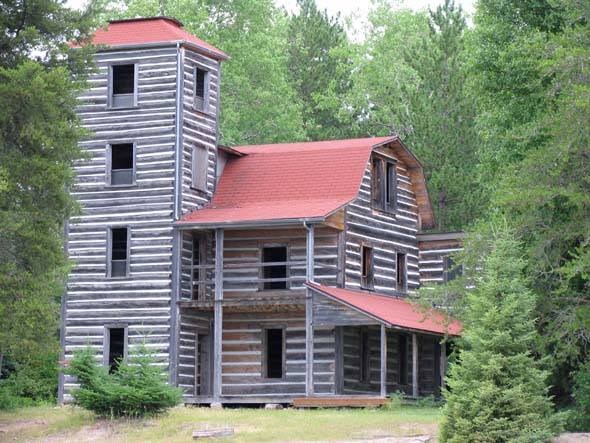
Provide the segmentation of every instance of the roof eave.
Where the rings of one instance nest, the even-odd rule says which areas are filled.
[[[258,227],[262,228],[269,227],[277,227],[297,224],[310,223],[320,223],[324,222],[326,217],[322,216],[323,217],[302,217],[296,218],[274,219],[243,221],[208,222],[203,222],[179,221],[175,223],[175,227],[182,230],[187,229],[194,229],[198,230],[222,228],[242,229],[243,228],[254,228]]]
[[[442,333],[413,328],[409,327],[405,327],[393,324],[360,308],[340,299],[341,298],[335,297],[319,288],[310,282],[305,282],[304,285],[309,288],[328,298],[344,305],[364,315],[373,319],[379,323],[392,329],[415,332],[418,333],[439,336],[447,335],[453,337],[458,337],[458,335],[449,333]],[[379,296],[384,294],[375,294]]]
[[[188,47],[202,54],[210,57],[216,60],[221,61],[229,60],[230,58],[226,53],[218,53],[209,49],[186,40],[170,40],[171,41],[141,43],[135,44],[109,45],[97,44],[98,52],[111,52],[123,50],[169,47],[180,45]],[[73,46],[72,49],[79,49],[83,46]]]

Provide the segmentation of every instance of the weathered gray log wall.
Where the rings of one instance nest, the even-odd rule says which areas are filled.
[[[183,143],[182,180],[182,210],[183,214],[187,213],[204,205],[211,199],[215,188],[215,170],[217,155],[217,135],[218,113],[220,71],[220,63],[212,59],[188,49],[184,49],[183,60],[184,58],[183,99],[182,107],[183,111],[182,139]],[[192,175],[193,149],[196,145],[207,150],[208,154],[207,177],[207,191],[196,190],[192,185]],[[208,107],[202,111],[196,109],[194,105],[194,78],[195,68],[203,69],[209,73],[209,86]]]
[[[419,244],[420,252],[419,256],[420,272],[420,282],[422,286],[426,286],[445,283],[447,277],[446,273],[453,270],[448,268],[448,262],[445,264],[445,258],[450,256],[455,253],[462,251],[463,247],[462,239],[463,237],[462,233],[456,233],[457,238],[445,238],[438,240],[431,239],[437,235],[424,235],[418,236],[429,240],[424,240],[420,239]]]
[[[419,286],[418,245],[416,238],[418,230],[418,208],[408,173],[403,162],[397,158],[397,183],[398,207],[394,214],[377,211],[371,208],[371,161],[368,162],[357,199],[346,207],[346,287],[358,290],[361,286],[361,244],[373,247],[374,279],[374,290],[381,293],[402,295],[403,291],[396,291],[396,252],[407,253],[407,293],[414,293]],[[392,149],[383,148],[379,151],[395,159]]]
[[[343,394],[369,394],[378,395],[380,390],[380,330],[378,326],[351,327],[347,326],[343,328]],[[411,334],[404,334],[406,338],[407,353],[406,384],[400,384],[399,369],[398,339],[403,333],[387,329],[387,393],[403,392],[409,395],[412,393],[412,341]],[[419,394],[423,395],[438,394],[438,383],[435,379],[435,360],[436,344],[439,338],[426,335],[418,335],[418,350],[419,362],[418,366]],[[368,382],[361,382],[360,377],[360,335],[363,327],[368,332],[369,350],[369,375]]]
[[[305,327],[303,311],[246,313],[224,311],[223,330],[222,370],[223,376],[222,396],[256,397],[288,397],[305,395]],[[314,383],[316,393],[327,393],[334,392],[334,372],[335,368],[334,337],[333,329],[316,329],[314,343]],[[264,377],[262,364],[263,354],[262,348],[264,328],[285,327],[286,345],[286,372],[282,379],[269,379]]]
[[[145,341],[164,370],[169,370],[170,349],[173,251],[173,225],[175,211],[176,149],[177,136],[179,132],[188,143],[202,143],[210,148],[209,185],[204,199],[190,191],[190,162],[188,146],[184,143],[182,194],[186,196],[180,203],[185,211],[203,203],[213,191],[218,91],[218,63],[186,50],[172,46],[167,48],[109,51],[96,53],[97,71],[89,76],[90,88],[79,97],[78,113],[84,126],[93,133],[79,143],[88,157],[75,164],[77,178],[71,194],[81,203],[82,214],[71,219],[68,226],[67,249],[74,266],[68,278],[64,322],[65,359],[70,359],[74,351],[88,345],[97,350],[97,360],[103,361],[105,326],[127,327],[129,347]],[[128,109],[108,108],[108,70],[111,63],[136,63],[138,75],[137,107]],[[135,185],[115,187],[107,185],[107,143],[135,143]],[[107,253],[108,232],[111,227],[129,227],[129,276],[118,278],[107,278]],[[198,116],[188,105],[192,91],[192,73],[194,64],[200,64],[211,70],[210,111]],[[185,82],[182,119],[177,118],[177,69],[179,58],[185,62],[184,72]],[[65,401],[69,400],[68,391],[74,384],[72,378],[64,377]],[[187,276],[182,276],[184,292]],[[182,120],[182,129],[176,126]]]

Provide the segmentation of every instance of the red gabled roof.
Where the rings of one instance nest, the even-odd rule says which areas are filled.
[[[347,305],[352,308],[391,326],[437,334],[448,334],[452,336],[459,336],[462,331],[462,324],[459,320],[450,319],[442,312],[434,309],[425,312],[424,309],[404,299],[378,294],[371,292],[325,286],[307,281],[306,285],[321,294]]]
[[[228,160],[211,203],[204,208],[194,211],[183,218],[179,223],[204,224],[223,224],[324,218],[356,198],[370,154],[374,146],[396,140],[395,137],[357,139],[264,145],[238,146],[233,149],[246,155]]]
[[[150,18],[139,18],[110,21],[106,29],[100,28],[96,31],[90,42],[95,45],[105,45],[111,47],[145,44],[153,43],[180,42],[193,45],[215,58],[221,60],[229,58],[225,53],[183,29],[182,25],[178,20],[167,17],[152,17]]]

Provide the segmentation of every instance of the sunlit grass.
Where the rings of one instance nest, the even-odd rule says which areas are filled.
[[[175,408],[165,415],[153,419],[104,421],[94,419],[90,413],[74,407],[45,407],[27,408],[9,413],[0,413],[0,427],[15,423],[30,424],[21,429],[0,433],[0,440],[22,441],[51,436],[51,441],[67,441],[82,442],[89,439],[107,440],[111,443],[140,441],[144,442],[190,442],[193,430],[209,426],[232,426],[235,430],[236,435],[223,441],[250,442],[329,441],[347,439],[394,436],[408,436],[435,433],[440,416],[439,408],[403,406],[392,410],[350,409],[337,410],[333,409],[301,410],[292,409],[276,410],[252,409],[233,409],[215,410],[207,408],[183,407]]]

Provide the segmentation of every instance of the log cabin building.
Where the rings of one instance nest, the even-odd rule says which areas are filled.
[[[134,344],[146,343],[172,383],[184,389],[186,403],[292,403],[330,399],[383,398],[398,390],[412,397],[440,393],[448,351],[445,336],[458,336],[462,325],[434,311],[426,313],[410,303],[420,285],[443,282],[451,277],[449,254],[461,249],[461,234],[424,234],[435,223],[421,164],[398,137],[226,147],[219,144],[219,127],[221,63],[229,56],[185,31],[176,19],[159,17],[114,21],[94,35],[96,69],[89,78],[90,88],[80,97],[79,116],[91,135],[80,143],[87,156],[76,164],[77,179],[72,192],[84,210],[68,222],[66,249],[73,263],[62,304],[62,347],[66,361],[78,349],[90,345],[104,364],[114,368]],[[76,380],[62,374],[60,381],[60,401],[67,401]]]

